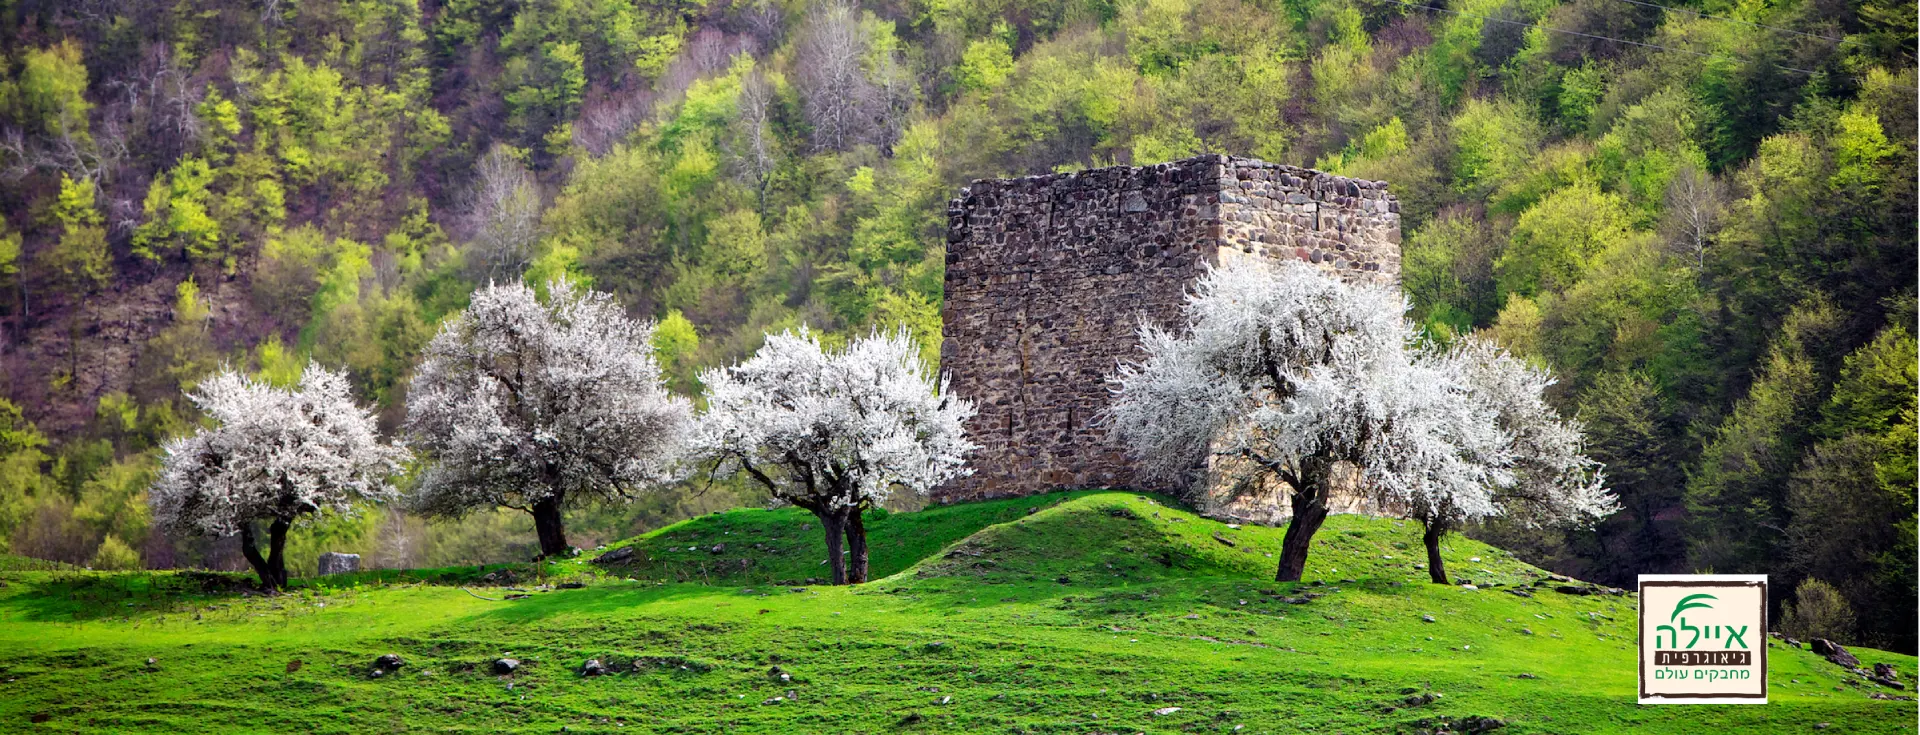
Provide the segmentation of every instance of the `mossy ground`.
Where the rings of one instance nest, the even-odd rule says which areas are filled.
[[[1144,495],[1085,491],[890,514],[872,521],[874,583],[851,589],[805,584],[823,574],[818,526],[801,511],[743,510],[701,517],[634,539],[636,563],[604,573],[584,558],[538,566],[372,573],[314,581],[280,597],[240,596],[231,576],[15,571],[0,577],[0,731],[9,732],[835,732],[1346,732],[1410,732],[1439,717],[1501,717],[1508,733],[1661,732],[1835,732],[1913,732],[1915,703],[1874,700],[1811,652],[1775,645],[1770,652],[1771,705],[1641,706],[1634,703],[1636,616],[1632,597],[1508,594],[1543,574],[1497,549],[1455,538],[1445,554],[1457,575],[1491,587],[1472,591],[1426,584],[1417,529],[1389,520],[1335,516],[1319,534],[1305,584],[1269,583],[1281,529],[1225,527]],[[1891,662],[1911,681],[1915,657],[1856,649],[1864,663]],[[368,678],[373,658],[392,651],[409,662],[394,676]],[[615,666],[619,674],[583,679],[577,670],[590,657]],[[511,677],[490,674],[487,663],[505,655],[525,662]],[[1407,689],[1444,695],[1428,705],[1405,706]]]

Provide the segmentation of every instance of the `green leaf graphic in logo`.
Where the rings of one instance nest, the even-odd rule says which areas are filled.
[[[1688,609],[1699,608],[1711,609],[1712,605],[1698,600],[1718,600],[1714,596],[1702,593],[1687,596],[1681,599],[1670,616],[1670,622],[1676,618],[1683,611]]]

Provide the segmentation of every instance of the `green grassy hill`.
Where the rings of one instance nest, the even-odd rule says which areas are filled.
[[[1414,732],[1499,718],[1506,733],[1653,732],[1814,732],[1911,732],[1915,703],[1874,700],[1824,659],[1774,642],[1770,657],[1772,705],[1642,707],[1633,703],[1636,618],[1632,596],[1566,595],[1535,584],[1546,574],[1478,542],[1457,538],[1446,551],[1452,570],[1479,589],[1427,585],[1416,528],[1382,518],[1334,517],[1320,535],[1305,583],[1269,582],[1282,530],[1219,525],[1146,495],[1082,492],[890,514],[872,522],[874,582],[855,589],[814,586],[824,548],[810,517],[796,510],[741,510],[701,517],[630,540],[632,564],[599,566],[584,558],[546,565],[375,573],[314,581],[280,597],[241,596],[229,575],[0,572],[0,731],[11,732],[915,732]],[[1889,662],[1911,680],[1916,658],[1856,648],[1863,663]],[[391,652],[407,661],[394,675],[370,678],[373,658]],[[499,656],[523,662],[511,676],[489,671]],[[589,658],[612,668],[604,677],[579,674]]]

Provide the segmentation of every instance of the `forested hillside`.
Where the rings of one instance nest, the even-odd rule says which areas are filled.
[[[308,357],[342,368],[393,429],[419,349],[479,284],[573,274],[661,323],[655,345],[680,391],[694,392],[696,369],[743,358],[768,331],[805,324],[838,336],[904,323],[937,356],[946,199],[969,180],[1231,152],[1389,182],[1404,206],[1406,292],[1436,340],[1479,329],[1560,374],[1555,401],[1582,421],[1624,510],[1591,531],[1547,533],[1495,526],[1475,531],[1555,569],[1622,586],[1642,571],[1770,572],[1783,592],[1816,577],[1838,589],[1853,610],[1835,616],[1873,646],[1915,650],[1915,7],[1897,0],[1711,0],[1673,9],[1638,0],[1129,0],[665,3],[610,0],[0,0],[0,392],[0,533],[15,553],[106,567],[240,564],[233,547],[149,534],[144,500],[160,442],[197,422],[181,393],[224,362],[290,384]],[[532,528],[518,517],[482,515],[445,527],[388,511],[304,530],[294,543],[296,569],[321,548],[365,551],[389,566],[488,560],[528,555]],[[684,494],[579,518],[582,540],[608,540],[741,498],[695,479]]]

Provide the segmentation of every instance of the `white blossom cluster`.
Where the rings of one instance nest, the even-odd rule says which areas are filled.
[[[162,471],[148,493],[155,523],[213,535],[232,535],[244,524],[263,519],[293,520],[300,515],[325,511],[350,514],[357,502],[391,500],[397,492],[386,482],[410,456],[405,448],[381,443],[373,416],[353,401],[345,375],[310,364],[296,389],[281,389],[226,369],[205,380],[187,396],[214,425],[165,444]]]
[[[1143,326],[1144,361],[1120,368],[1111,416],[1134,453],[1163,478],[1191,481],[1210,457],[1245,460],[1219,465],[1272,473],[1295,487],[1315,480],[1332,461],[1350,463],[1360,471],[1365,491],[1382,503],[1429,509],[1454,521],[1516,511],[1531,521],[1560,523],[1596,518],[1612,511],[1613,498],[1601,485],[1597,465],[1582,455],[1579,428],[1559,418],[1542,397],[1552,379],[1490,345],[1470,338],[1444,351],[1419,346],[1402,297],[1383,287],[1346,284],[1299,263],[1270,264],[1256,261],[1215,268],[1200,280],[1187,302],[1182,330]]]
[[[407,430],[432,463],[422,476],[415,505],[425,512],[450,515],[496,505],[526,509],[553,496],[570,501],[593,497],[629,500],[633,492],[677,478],[692,419],[692,403],[667,391],[650,344],[653,325],[629,319],[611,296],[556,280],[545,304],[524,284],[492,285],[475,293],[467,311],[446,323],[427,347],[409,390]]]
[[[1448,525],[1495,515],[1513,518],[1525,525],[1586,525],[1618,510],[1617,498],[1606,489],[1600,464],[1585,455],[1583,434],[1577,422],[1562,418],[1545,400],[1544,393],[1555,382],[1549,372],[1520,360],[1489,341],[1467,336],[1447,350],[1425,353],[1422,361],[1430,372],[1458,381],[1463,403],[1472,408],[1456,412],[1478,429],[1492,428],[1492,446],[1481,445],[1488,456],[1482,461],[1495,472],[1484,484],[1411,494],[1415,516]]]
[[[1310,459],[1325,456],[1357,458],[1390,420],[1384,389],[1405,367],[1404,349],[1412,334],[1401,316],[1406,306],[1399,296],[1383,289],[1350,287],[1298,263],[1275,267],[1258,261],[1213,269],[1198,282],[1185,307],[1185,324],[1171,330],[1147,324],[1140,335],[1146,355],[1144,362],[1122,366],[1115,379],[1117,396],[1111,410],[1119,431],[1148,469],[1166,479],[1187,480],[1209,454],[1247,459],[1260,469],[1296,476]]]
[[[699,453],[714,462],[714,476],[723,478],[745,471],[781,499],[807,508],[828,511],[878,506],[897,489],[918,493],[965,473],[964,456],[976,447],[964,434],[963,424],[975,411],[970,403],[948,394],[944,377],[936,383],[915,342],[905,331],[853,340],[842,350],[829,352],[805,329],[771,336],[757,353],[737,366],[703,372],[708,405],[699,433]]]

